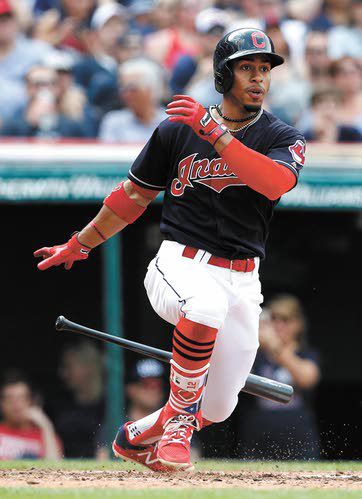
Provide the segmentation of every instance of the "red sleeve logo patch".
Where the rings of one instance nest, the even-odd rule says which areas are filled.
[[[306,145],[302,140],[298,140],[291,146],[289,146],[289,150],[294,160],[298,163],[302,165],[304,165],[305,159],[305,155]]]

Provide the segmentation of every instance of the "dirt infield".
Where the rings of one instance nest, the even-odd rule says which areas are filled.
[[[26,470],[18,470],[12,469],[0,470],[0,487],[18,487],[31,486],[35,488],[54,488],[58,487],[81,488],[93,487],[98,488],[150,489],[155,488],[204,488],[208,487],[217,488],[233,488],[237,487],[261,489],[288,488],[321,488],[326,489],[331,488],[335,489],[344,488],[362,490],[362,472],[357,471],[317,472],[296,471],[270,472],[243,471],[233,472],[210,471],[173,475],[157,474],[145,471],[114,471],[83,470],[79,471],[30,468]]]

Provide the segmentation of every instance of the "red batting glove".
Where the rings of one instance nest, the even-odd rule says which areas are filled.
[[[87,259],[91,248],[88,247],[80,243],[77,238],[77,233],[75,233],[68,242],[62,245],[50,247],[44,247],[34,252],[34,257],[42,257],[44,260],[37,265],[39,270],[46,270],[51,267],[60,265],[64,263],[64,268],[69,271],[75,261]]]
[[[198,136],[214,145],[220,137],[228,131],[225,125],[216,122],[207,109],[206,109],[199,103],[189,96],[185,95],[174,95],[172,102],[168,104],[166,112],[170,116],[169,121],[177,122],[185,124],[191,127]]]

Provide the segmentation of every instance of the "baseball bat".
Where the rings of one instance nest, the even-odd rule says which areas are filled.
[[[117,345],[140,354],[154,358],[161,361],[169,363],[172,357],[171,352],[152,347],[136,342],[115,336],[77,324],[67,319],[63,316],[59,316],[56,320],[55,327],[56,331],[67,331],[84,335]],[[272,380],[267,378],[252,374],[249,374],[244,387],[242,391],[249,394],[271,400],[272,401],[286,404],[290,401],[293,395],[293,387],[289,385]]]

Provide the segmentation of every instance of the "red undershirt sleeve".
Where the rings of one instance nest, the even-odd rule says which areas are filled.
[[[275,200],[294,187],[297,182],[297,177],[291,170],[285,166],[280,164],[264,155],[249,148],[234,138],[222,151],[220,155],[226,162],[235,175],[236,175],[248,186],[271,200]]]

